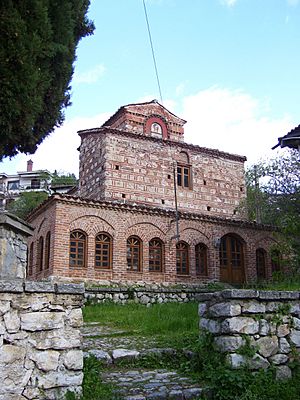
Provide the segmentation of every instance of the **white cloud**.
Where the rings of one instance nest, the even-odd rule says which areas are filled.
[[[246,156],[250,164],[264,158],[275,156],[275,151],[270,149],[278,142],[278,137],[282,136],[290,131],[295,125],[289,116],[281,118],[273,118],[269,117],[269,107],[268,102],[255,99],[248,94],[240,90],[232,90],[225,88],[212,87],[208,89],[201,91],[194,95],[188,96],[183,99],[183,113],[182,117],[188,121],[185,127],[185,139],[188,143],[192,143],[204,147],[214,148],[223,151]]]
[[[220,0],[221,4],[227,6],[227,7],[231,7],[235,5],[236,4],[238,0]]]
[[[99,64],[87,71],[80,73],[75,71],[73,79],[73,83],[85,83],[89,84],[97,82],[104,74],[106,70],[106,69],[103,64]]]
[[[299,4],[299,0],[287,0],[288,5],[293,6],[297,6]]]

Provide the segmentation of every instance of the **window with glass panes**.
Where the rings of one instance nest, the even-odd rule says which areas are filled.
[[[127,239],[127,270],[137,272],[141,270],[141,241],[138,237],[132,236]]]
[[[159,239],[152,239],[149,243],[149,271],[160,272],[163,270],[163,244],[161,240]]]
[[[81,231],[77,230],[70,233],[70,244],[69,263],[70,267],[85,267],[86,259],[86,234]]]
[[[195,252],[196,270],[196,274],[199,275],[206,275],[208,274],[207,267],[207,247],[205,244],[201,243],[200,243],[195,246]]]
[[[265,279],[266,277],[266,253],[264,249],[260,248],[256,250],[256,264],[257,278],[260,279]]]
[[[177,186],[188,188],[192,187],[191,186],[190,166],[177,165]]]
[[[101,233],[96,236],[95,241],[95,267],[97,268],[110,269],[111,267],[111,256],[112,252],[111,250],[112,242],[111,238],[108,234],[102,233]]]
[[[187,243],[183,242],[178,242],[176,246],[176,264],[177,274],[184,275],[190,274],[189,273],[189,247]]]
[[[44,240],[42,236],[39,239],[37,249],[37,265],[38,271],[42,271],[43,269],[43,256],[44,244]]]
[[[51,234],[49,231],[46,236],[45,245],[45,269],[49,269],[50,255],[50,246]]]

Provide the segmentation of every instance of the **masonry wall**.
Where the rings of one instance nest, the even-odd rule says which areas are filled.
[[[208,149],[201,149],[195,146],[145,137],[137,135],[105,130],[98,133],[82,137],[80,161],[80,196],[94,199],[103,199],[157,206],[167,209],[175,209],[174,190],[174,162],[189,165],[191,173],[191,184],[190,188],[177,187],[178,209],[194,212],[199,212],[211,215],[228,216],[234,218],[238,216],[237,209],[241,201],[245,196],[244,171],[244,158]]]
[[[83,376],[83,354],[81,348],[80,328],[82,324],[82,308],[84,287],[81,285],[69,285],[59,284],[55,285],[48,282],[24,282],[20,280],[0,281],[0,400],[31,399],[39,400],[43,399],[52,400],[63,399],[65,394],[68,390],[80,393]]]
[[[211,294],[204,294],[197,296],[201,302],[199,306],[200,326],[200,332],[210,332],[214,337],[215,348],[226,355],[227,362],[234,368],[238,368],[242,366],[247,366],[252,370],[264,369],[275,366],[277,378],[289,378],[292,374],[292,365],[300,350],[300,292],[240,290],[233,289]]]
[[[50,266],[49,270],[37,271],[36,252],[34,253],[33,272],[30,279],[39,279],[51,275],[80,280],[100,281],[105,280],[162,283],[160,282],[179,283],[190,282],[200,283],[219,280],[220,275],[219,260],[219,250],[215,240],[230,232],[239,236],[244,243],[244,249],[246,276],[246,280],[250,281],[256,279],[256,261],[255,252],[257,248],[264,248],[267,253],[267,276],[271,277],[271,261],[269,253],[270,245],[275,242],[271,231],[261,229],[254,224],[243,224],[233,221],[204,218],[198,215],[182,214],[179,224],[180,239],[186,242],[189,246],[190,269],[188,275],[177,275],[176,270],[176,240],[172,239],[176,233],[175,212],[166,212],[160,209],[143,208],[90,201],[85,201],[75,198],[57,196],[52,201],[51,206],[45,207],[44,211],[39,213],[30,222],[35,228],[34,233],[29,242],[29,248],[32,242],[36,245],[40,237],[46,235],[50,226],[54,229],[51,233],[51,245]],[[81,230],[87,234],[87,266],[83,268],[69,268],[69,244],[70,232],[77,229]],[[113,253],[112,260],[112,268],[108,270],[95,268],[95,237],[100,232],[107,232],[112,238]],[[127,238],[132,235],[138,236],[142,241],[142,267],[140,272],[127,271],[126,246]],[[149,241],[154,238],[158,238],[164,243],[164,259],[162,272],[149,272]],[[199,243],[204,243],[208,250],[208,275],[196,275],[195,254],[195,245]]]

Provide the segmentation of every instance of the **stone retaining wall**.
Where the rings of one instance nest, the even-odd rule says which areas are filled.
[[[82,324],[82,313],[81,308],[83,301],[84,286],[80,284],[55,284],[47,282],[25,282],[21,280],[0,281],[0,400],[43,399],[62,399],[67,390],[80,392],[83,376],[83,354],[81,348],[81,337],[79,328]]]
[[[293,362],[299,357],[300,349],[300,293],[285,291],[263,291],[231,289],[209,294],[204,294],[198,297],[202,301],[199,305],[200,331],[207,331],[214,335],[214,342],[217,350],[226,354],[227,360],[233,368],[247,365],[251,370],[265,369],[272,365],[276,367],[276,374],[278,378],[291,378]]]
[[[133,301],[140,304],[149,305],[157,303],[178,302],[187,302],[197,300],[197,296],[207,291],[207,289],[185,288],[160,287],[157,285],[154,287],[104,287],[86,288],[85,295],[85,300],[94,303],[102,303],[111,301],[120,304],[125,304],[129,301]]]

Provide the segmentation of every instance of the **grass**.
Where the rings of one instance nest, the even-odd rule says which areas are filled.
[[[273,274],[272,279],[267,281],[262,280],[245,286],[245,288],[253,288],[259,290],[272,290],[295,291],[300,291],[300,275],[298,272],[285,274],[282,272],[277,272]]]
[[[122,306],[112,303],[107,303],[89,306],[85,306],[83,310],[84,322],[97,322],[115,329],[127,331],[132,335],[156,338],[157,343],[162,346],[166,345],[173,348],[190,347],[196,341],[199,334],[197,310],[197,303],[193,302],[187,303],[177,303],[155,304],[148,308],[141,304],[131,303]]]

